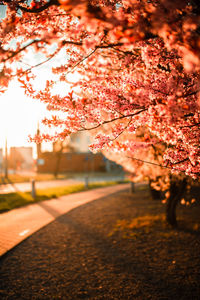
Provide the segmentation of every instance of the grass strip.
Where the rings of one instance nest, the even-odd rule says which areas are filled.
[[[20,207],[30,204],[36,203],[40,201],[46,200],[54,198],[57,198],[61,196],[79,192],[97,188],[100,187],[104,187],[113,185],[121,183],[125,183],[121,181],[109,181],[111,182],[107,182],[93,183],[89,184],[88,188],[86,188],[84,184],[79,184],[67,186],[58,187],[54,187],[46,189],[40,189],[36,190],[36,197],[34,198],[32,197],[31,192],[18,192],[6,194],[1,194],[0,197],[0,213],[4,212]]]
[[[31,179],[34,179],[36,181],[47,181],[61,179],[59,180],[65,179],[76,178],[78,177],[85,178],[86,176],[91,177],[91,176],[96,177],[103,177],[109,179],[110,176],[115,176],[120,174],[116,173],[112,173],[108,174],[104,172],[100,172],[88,173],[69,172],[69,173],[58,174],[58,175],[56,178],[53,174],[49,173],[36,173],[34,176],[17,174],[9,174],[8,178],[5,178],[1,173],[0,176],[0,183],[8,184],[9,183],[17,183],[30,182]]]

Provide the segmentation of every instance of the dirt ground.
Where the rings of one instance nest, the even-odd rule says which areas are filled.
[[[33,235],[2,257],[0,261],[0,299],[20,300],[25,299],[57,299],[67,300],[86,299],[122,299],[145,300],[149,299],[200,300],[200,204],[194,203],[191,207],[179,206],[177,212],[179,225],[179,229],[173,230],[165,222],[165,205],[160,202],[151,199],[147,187],[139,187],[132,195],[129,191],[124,191],[79,207],[62,216]]]

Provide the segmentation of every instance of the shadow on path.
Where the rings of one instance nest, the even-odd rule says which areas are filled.
[[[137,195],[141,197],[134,198],[127,193],[122,192],[115,195],[99,199],[72,210],[66,214],[59,217],[53,222],[33,235],[1,259],[0,276],[1,281],[0,291],[2,295],[1,299],[11,300],[47,299],[78,300],[82,299],[123,300],[127,299],[148,300],[173,300],[177,299],[186,300],[199,299],[199,274],[197,268],[199,262],[199,245],[196,245],[196,240],[191,238],[190,234],[183,232],[179,235],[166,231],[167,236],[161,236],[158,227],[147,233],[141,231],[135,239],[124,239],[119,233],[109,236],[110,231],[117,220],[132,217],[149,213],[147,200],[142,192]],[[58,212],[45,205],[42,207],[55,216]]]
[[[47,212],[55,218],[56,218],[60,216],[60,212],[54,208],[49,205],[47,204],[49,203],[41,202],[37,202],[37,205],[41,207]]]

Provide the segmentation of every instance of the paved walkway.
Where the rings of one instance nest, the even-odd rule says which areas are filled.
[[[60,198],[43,201],[7,212],[0,215],[0,256],[4,254],[29,236],[41,228],[54,220],[61,215],[69,211],[74,208],[86,203],[125,189],[130,188],[130,183],[126,183],[128,184],[123,184],[101,188],[60,197]]]

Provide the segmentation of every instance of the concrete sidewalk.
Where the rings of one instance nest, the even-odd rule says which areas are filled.
[[[32,234],[41,228],[54,220],[61,215],[68,212],[72,209],[81,205],[125,189],[130,188],[130,183],[122,184],[101,188],[96,189],[68,195],[55,199],[48,200],[40,202],[20,208],[14,209],[11,211],[1,214],[0,215],[0,256],[4,254]]]

